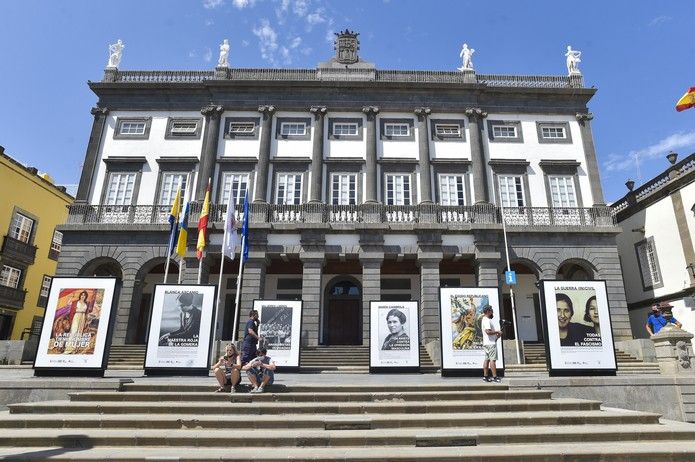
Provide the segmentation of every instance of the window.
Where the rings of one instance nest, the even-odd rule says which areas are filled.
[[[559,126],[541,126],[541,132],[542,138],[547,139],[565,139],[566,137],[565,127]]]
[[[233,122],[229,124],[229,129],[228,133],[231,135],[253,135],[255,128],[255,123],[251,122]]]
[[[282,205],[299,205],[301,202],[301,191],[302,175],[293,173],[278,173],[277,178],[276,199],[276,203]]]
[[[410,136],[410,128],[409,124],[405,123],[386,123],[384,126],[384,132],[387,137],[403,137]]]
[[[133,195],[136,173],[129,172],[127,173],[111,173],[107,189],[106,200],[106,205],[131,205]]]
[[[17,289],[19,285],[20,278],[22,273],[21,270],[7,265],[3,265],[2,270],[0,274],[0,285]]]
[[[9,236],[17,240],[21,241],[25,243],[29,243],[30,241],[34,224],[34,220],[20,213],[15,212],[11,226]]]
[[[461,137],[461,132],[460,125],[456,124],[435,124],[435,132],[437,136],[444,136]]]
[[[51,286],[52,277],[45,275],[44,274],[40,292],[40,297],[47,298],[49,294],[50,284]]]
[[[386,205],[411,205],[410,188],[410,175],[386,175]]]
[[[49,256],[57,258],[61,251],[62,247],[62,243],[63,235],[61,231],[54,230],[49,252]]]
[[[180,118],[169,118],[168,121],[165,139],[190,138],[197,139],[200,137],[202,123],[202,119],[198,119],[194,118],[190,119]]]
[[[282,122],[281,125],[280,134],[284,136],[301,136],[306,134],[307,127],[305,123],[289,122]]]
[[[550,176],[549,178],[552,206],[555,208],[572,208],[577,207],[577,202],[574,185],[574,181],[572,176]]]
[[[342,174],[334,173],[332,177],[331,201],[332,205],[356,205],[357,179],[356,174]]]
[[[494,125],[493,128],[493,138],[517,138],[517,129],[515,126],[507,125]]]
[[[644,288],[647,289],[659,287],[663,286],[654,240],[652,236],[635,245]]]
[[[142,122],[124,122],[121,124],[119,134],[124,135],[145,135],[146,124],[143,120]]]
[[[439,176],[440,194],[440,204],[444,206],[460,206],[465,205],[465,183],[463,175],[455,175],[443,174]]]
[[[498,176],[499,190],[501,198],[501,207],[524,207],[525,203],[524,197],[523,178],[520,176]]]
[[[229,199],[230,191],[234,190],[235,205],[243,204],[244,199],[248,186],[249,173],[240,173],[224,172],[222,180],[221,196],[219,202],[226,205]]]
[[[335,136],[358,136],[358,123],[349,123],[337,122],[333,124],[333,130],[332,134]]]
[[[188,173],[182,172],[167,172],[162,174],[159,198],[159,206],[170,206],[172,205],[178,189],[180,187],[182,191],[182,195],[185,195],[185,193],[187,186]]]

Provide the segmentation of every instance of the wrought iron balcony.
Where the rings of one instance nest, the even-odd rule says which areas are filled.
[[[23,307],[26,295],[26,290],[18,289],[2,285],[0,285],[0,305],[11,308],[22,309]]]
[[[37,247],[35,246],[16,239],[8,235],[5,235],[0,253],[17,261],[30,265],[34,263]]]
[[[423,204],[415,206],[393,206],[380,204],[336,205],[313,203],[295,205],[257,204],[249,205],[250,223],[290,224],[319,223],[335,225],[368,223],[375,224],[442,224],[452,228],[482,225],[501,225],[503,215],[507,228],[532,227],[591,227],[612,228],[617,226],[610,207],[568,208],[515,207],[502,209],[491,204],[467,206],[444,206],[436,204]],[[77,204],[69,206],[68,224],[167,224],[169,206],[106,206]],[[223,222],[226,214],[227,205],[211,204],[209,214],[209,222]],[[189,225],[195,227],[202,208],[202,203],[195,202],[190,205]],[[234,217],[240,222],[243,217],[243,207],[237,204]]]

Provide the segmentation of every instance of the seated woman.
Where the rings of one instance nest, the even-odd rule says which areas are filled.
[[[263,393],[265,386],[270,385],[274,382],[274,371],[276,370],[276,366],[271,357],[267,356],[267,348],[262,347],[257,350],[257,357],[243,366],[242,370],[246,371],[250,382],[253,388],[249,393]]]
[[[234,344],[226,344],[225,355],[220,358],[217,363],[212,366],[213,372],[220,386],[216,391],[217,392],[231,391],[232,393],[236,391],[236,388],[239,384],[241,380],[241,358]]]

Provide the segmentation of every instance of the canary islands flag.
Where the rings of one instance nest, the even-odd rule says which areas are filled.
[[[204,200],[198,224],[198,235],[196,248],[197,250],[197,256],[199,260],[202,259],[204,250],[206,246],[208,220],[210,204],[211,185],[209,180]]]
[[[176,247],[176,252],[180,257],[184,257],[186,252],[187,247],[188,233],[188,228],[189,208],[190,202],[187,202],[184,207],[181,217],[179,225],[178,241]]]
[[[691,87],[678,101],[676,105],[676,111],[680,112],[687,109],[695,107],[695,87]]]
[[[181,203],[181,187],[179,186],[171,208],[170,214],[168,218],[170,226],[170,236],[168,248],[168,255],[170,255],[174,252],[176,244],[178,239],[179,223]]]

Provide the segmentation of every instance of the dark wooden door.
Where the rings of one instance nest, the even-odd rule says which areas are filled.
[[[135,344],[145,344],[147,340],[149,325],[151,306],[151,294],[142,294],[136,332]]]
[[[329,301],[329,308],[327,320],[327,343],[330,345],[356,345],[361,343],[360,334],[361,327],[360,302],[358,299],[334,299]]]

